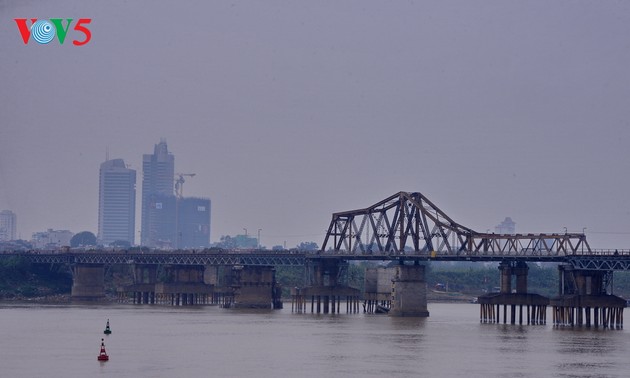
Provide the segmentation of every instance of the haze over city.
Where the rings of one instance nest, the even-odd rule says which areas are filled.
[[[107,2],[65,0],[53,3],[0,1],[0,207],[17,213],[20,238],[29,239],[32,233],[50,228],[97,232],[99,165],[108,157],[123,159],[138,171],[136,229],[139,233],[142,159],[164,137],[175,158],[175,171],[197,174],[185,182],[184,195],[212,198],[212,243],[224,235],[261,232],[261,245],[269,246],[313,241],[321,245],[332,213],[366,207],[399,191],[420,191],[459,223],[481,232],[491,230],[509,215],[516,223],[516,232],[585,232],[592,248],[630,248],[630,2],[529,1],[309,2]],[[92,41],[84,46],[23,43],[13,18],[91,18]]]

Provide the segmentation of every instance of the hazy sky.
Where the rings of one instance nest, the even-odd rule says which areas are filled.
[[[46,228],[97,231],[99,165],[109,149],[110,158],[122,158],[138,171],[137,204],[140,208],[142,154],[153,152],[153,146],[165,137],[175,157],[176,172],[197,173],[184,185],[184,194],[212,198],[212,242],[222,235],[260,232],[263,246],[314,241],[321,245],[333,212],[363,208],[399,191],[420,191],[459,223],[485,233],[510,215],[519,233],[585,231],[592,248],[630,248],[630,2],[624,1],[213,1],[0,1],[0,207],[18,214],[18,233],[25,239]],[[70,30],[65,44],[24,44],[13,18],[91,18],[92,41],[79,48],[70,41],[83,35]]]

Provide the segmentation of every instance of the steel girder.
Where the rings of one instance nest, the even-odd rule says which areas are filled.
[[[61,264],[103,264],[107,265],[124,264],[134,264],[217,265],[306,266],[311,261],[334,258],[346,261],[353,260],[412,260],[425,261],[429,260],[442,261],[502,261],[509,260],[531,262],[555,262],[570,263],[575,269],[612,271],[617,270],[630,270],[630,250],[606,251],[594,250],[588,253],[562,254],[551,254],[535,253],[525,250],[521,251],[512,255],[504,253],[450,254],[442,253],[433,255],[411,251],[396,253],[349,254],[345,252],[332,252],[322,253],[321,251],[296,253],[289,251],[278,253],[237,253],[233,251],[223,251],[219,253],[204,254],[160,251],[159,252],[126,254],[104,250],[95,250],[90,252],[74,253],[56,253],[47,251],[2,253],[0,258],[19,256],[26,258],[32,263]]]
[[[425,254],[455,256],[494,256],[498,257],[543,256],[563,256],[581,253],[587,254],[591,251],[584,234],[571,233],[559,234],[509,234],[479,233],[454,221],[433,203],[420,193],[399,192],[367,208],[357,210],[334,213],[322,247],[322,253],[329,254],[369,255],[374,254],[400,253],[420,255]]]
[[[157,264],[162,265],[166,264],[181,265],[254,265],[269,266],[273,265],[300,266],[305,265],[305,255],[293,253],[262,254],[258,253],[224,253],[202,254],[180,253],[156,253],[128,254],[104,251],[96,251],[83,253],[19,253],[18,255],[26,258],[32,263],[56,263],[79,264]]]
[[[606,271],[623,270],[630,270],[630,260],[627,256],[615,257],[589,256],[582,256],[578,257],[571,257],[567,258],[567,262],[577,269],[588,270],[602,270]]]

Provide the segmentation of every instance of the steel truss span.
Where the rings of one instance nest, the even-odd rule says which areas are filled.
[[[129,250],[107,250],[17,251],[0,253],[0,258],[18,255],[26,257],[33,263],[104,264],[145,264],[303,266],[311,260],[324,259],[350,260],[449,261],[490,261],[559,262],[569,263],[578,269],[591,270],[630,270],[630,250],[592,250],[583,233],[506,234],[484,233],[477,232],[456,222],[419,192],[400,192],[364,209],[334,213],[321,250],[313,251],[285,250],[281,251],[208,249],[165,251],[133,248]]]
[[[79,264],[138,264],[179,265],[228,265],[273,266],[305,266],[305,258],[304,254],[288,253],[269,254],[255,253],[237,253],[230,251],[225,251],[217,253],[191,253],[184,251],[170,252],[156,251],[145,253],[134,253],[116,252],[101,250],[95,250],[90,252],[78,253],[57,253],[53,252],[25,253],[20,254],[33,263],[47,263],[52,264],[56,263]]]
[[[399,192],[367,208],[357,210],[334,213],[322,247],[323,254],[373,255],[392,254],[416,255],[434,257],[534,257],[561,257],[569,255],[590,255],[592,251],[584,234],[574,233],[555,234],[501,234],[477,232],[454,221],[421,193]]]

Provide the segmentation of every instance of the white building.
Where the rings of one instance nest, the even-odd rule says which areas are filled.
[[[98,238],[102,243],[107,244],[117,241],[126,241],[134,245],[135,221],[136,171],[128,168],[125,164],[123,159],[114,159],[103,162],[100,167],[99,178],[99,199]]]
[[[33,234],[31,242],[34,248],[42,249],[59,247],[66,246],[70,246],[70,241],[74,235],[71,231],[65,230],[55,230],[49,229],[44,232],[37,232]]]
[[[17,230],[17,218],[16,214],[9,210],[2,210],[0,213],[0,241],[9,241],[16,240]]]

